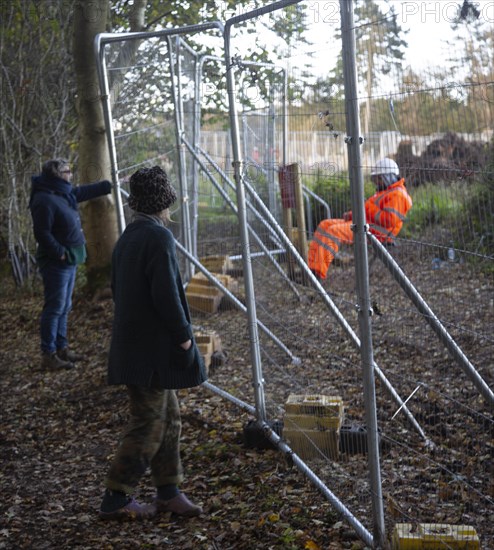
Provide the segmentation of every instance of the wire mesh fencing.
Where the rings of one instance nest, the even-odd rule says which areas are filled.
[[[322,219],[342,217],[352,206],[345,119],[350,99],[345,96],[339,64],[325,81],[305,80],[299,69],[299,49],[292,48],[278,65],[241,58],[242,25],[253,19],[258,26],[269,26],[273,14],[256,12],[234,23],[230,59],[212,55],[194,44],[195,33],[178,32],[142,39],[133,61],[121,62],[126,38],[107,44],[106,62],[109,78],[120,90],[112,95],[112,120],[119,179],[124,189],[127,176],[140,166],[159,164],[171,174],[181,194],[180,206],[172,215],[196,329],[201,336],[217,335],[230,360],[220,366],[210,363],[210,387],[266,421],[278,437],[268,434],[303,470],[366,542],[376,544],[375,496],[369,478],[368,419],[362,373],[355,263],[352,248],[343,246],[331,265],[327,279],[315,285],[305,264],[307,244]],[[395,159],[414,203],[401,231],[384,250],[369,243],[368,265],[378,425],[379,467],[386,531],[395,541],[435,539],[445,547],[456,547],[458,540],[475,543],[475,535],[462,525],[474,528],[487,548],[493,540],[492,436],[493,323],[492,174],[492,58],[430,70],[411,71],[390,54],[398,44],[389,42],[405,13],[367,11],[355,9],[356,59],[362,81],[355,93],[362,124],[362,170],[366,198],[375,191],[368,177],[379,158]],[[323,46],[329,52],[341,52],[340,17],[328,18]],[[285,195],[281,166],[298,165],[299,198]],[[248,301],[254,297],[258,341],[252,342]],[[226,74],[235,68],[235,119]],[[296,6],[309,22],[317,16],[312,2]],[[459,60],[465,54],[460,43],[449,54]],[[241,221],[244,211],[249,243],[243,239]],[[246,269],[252,272],[252,288],[245,284]]]

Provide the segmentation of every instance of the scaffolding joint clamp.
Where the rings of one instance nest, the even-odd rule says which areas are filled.
[[[233,66],[238,66],[239,68],[243,68],[243,64],[240,56],[236,55],[233,55],[231,58],[230,68],[235,67]]]
[[[344,139],[345,143],[349,145],[353,143],[353,137],[351,136],[346,136]],[[359,144],[363,144],[365,140],[365,138],[363,137],[359,137]]]

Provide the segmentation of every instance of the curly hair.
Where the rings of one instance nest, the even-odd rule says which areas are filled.
[[[154,214],[162,211],[168,208],[176,201],[177,197],[175,190],[171,185],[168,177],[165,171],[157,165],[151,168],[142,168],[135,172],[130,178],[130,194],[128,198],[128,204],[131,209],[135,211],[147,214]]]

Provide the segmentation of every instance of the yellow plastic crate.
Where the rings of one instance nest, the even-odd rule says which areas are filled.
[[[284,424],[283,431],[283,437],[288,443],[295,453],[303,460],[312,459],[323,459],[326,457],[337,460],[339,456],[339,430],[333,430],[320,431],[316,430],[296,430],[286,429],[286,424]]]
[[[213,343],[211,338],[202,336],[199,336],[195,338],[195,339],[200,352],[203,355],[209,354],[209,357],[213,352]]]
[[[480,541],[475,529],[471,526],[465,525],[457,525],[437,523],[421,523],[417,524],[409,523],[401,523],[395,525],[392,537],[392,546],[393,550],[444,550],[445,548],[457,550],[480,550]]]
[[[203,257],[199,260],[203,266],[211,272],[220,273],[225,273],[227,270],[232,268],[232,263],[228,255],[214,255],[210,256]]]
[[[203,330],[195,332],[195,339],[200,352],[203,358],[206,369],[208,373],[211,365],[211,358],[213,353],[217,351],[222,351],[222,345],[221,340],[218,334],[214,331],[206,331]]]
[[[199,284],[195,281],[192,281],[187,287],[186,294],[196,294],[206,296],[213,296],[222,295],[222,293],[219,289],[214,286],[210,285],[203,285]]]
[[[284,426],[290,429],[310,429],[320,431],[324,431],[330,429],[340,429],[342,422],[342,416],[323,416],[307,415],[285,414],[284,419]]]
[[[342,418],[343,414],[343,402],[341,396],[332,396],[313,394],[315,395],[302,395],[290,394],[285,405],[285,412],[290,415],[308,415],[320,417],[338,417]]]
[[[204,274],[200,273],[196,273],[192,278],[187,287],[192,287],[196,289],[201,289],[205,287],[214,289],[218,292],[222,291],[214,285]],[[232,292],[236,292],[238,289],[238,281],[231,276],[215,272],[212,272],[212,275],[226,288]]]
[[[335,460],[339,457],[339,449],[340,429],[343,418],[343,402],[340,396],[314,395],[302,395],[292,394],[288,397],[285,408],[283,435],[293,449],[302,459],[321,458],[328,457]]]
[[[213,313],[217,312],[220,303],[222,298],[222,293],[218,293],[217,295],[209,296],[201,294],[197,294],[186,292],[187,299],[190,309],[196,312],[201,313]]]

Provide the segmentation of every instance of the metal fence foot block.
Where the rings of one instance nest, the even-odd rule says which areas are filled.
[[[349,454],[368,454],[367,428],[365,426],[351,425],[343,425],[340,430],[340,448],[341,452]],[[380,449],[382,446],[382,442],[380,433],[378,433],[378,442]]]
[[[256,420],[251,420],[244,426],[243,435],[244,444],[247,448],[266,449],[276,449],[275,445],[267,438],[263,429]],[[281,436],[283,432],[283,425],[281,421],[275,420],[273,421],[267,421],[267,423],[270,427],[277,435]]]

